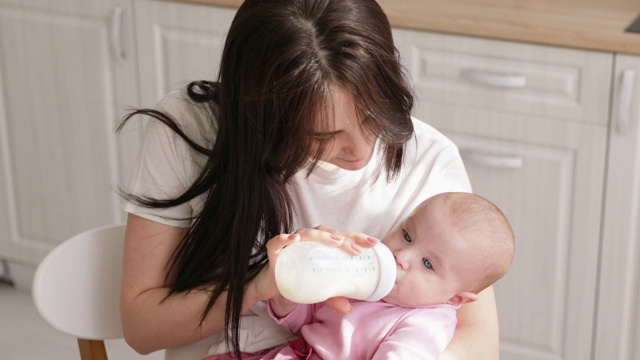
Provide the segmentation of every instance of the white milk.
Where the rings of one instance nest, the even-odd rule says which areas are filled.
[[[383,243],[378,243],[375,247],[362,251],[360,255],[352,256],[337,248],[324,246],[320,243],[309,241],[295,243],[284,248],[279,255],[275,268],[275,275],[276,283],[281,294],[286,298],[294,302],[306,304],[321,302],[331,297],[340,296],[361,300],[374,301],[380,300],[390,292],[395,282],[396,274],[396,262],[390,250]]]

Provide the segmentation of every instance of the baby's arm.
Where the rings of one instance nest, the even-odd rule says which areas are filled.
[[[291,302],[283,297],[279,296],[279,299],[271,299],[269,302],[269,314],[275,322],[292,334],[299,334],[302,327],[313,322],[313,315],[317,304],[299,304]],[[281,316],[275,313],[280,310],[286,310],[281,313],[285,315]],[[279,307],[282,306],[282,308],[276,310],[275,307]],[[281,299],[283,301],[279,303]]]
[[[279,295],[269,300],[269,305],[273,314],[277,319],[281,319],[285,317],[291,313],[299,305],[287,299],[280,295]]]

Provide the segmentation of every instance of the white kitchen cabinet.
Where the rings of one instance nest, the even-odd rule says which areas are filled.
[[[225,38],[236,10],[231,8],[188,4],[183,4],[161,1],[137,0],[135,4],[137,41],[139,52],[140,84],[142,104],[146,106],[152,106],[168,92],[186,85],[189,81],[206,79],[211,81],[216,79]]]
[[[118,139],[113,130],[123,108],[135,106],[137,101],[136,65],[132,34],[132,0],[83,1],[77,0],[0,0],[0,258],[35,265],[56,245],[71,235],[90,228],[125,220],[114,187],[124,176],[130,147],[136,136],[132,130]]]
[[[640,56],[616,55],[614,73],[612,120],[609,138],[609,146],[605,192],[598,302],[597,331],[595,345],[595,360],[615,359],[628,360],[637,359],[640,351],[640,162]]]
[[[493,201],[505,212],[516,233],[516,254],[510,273],[495,286],[498,305],[501,334],[501,359],[526,360],[591,359],[595,318],[601,219],[604,180],[612,54],[546,47],[403,30],[396,30],[397,44],[414,83],[418,102],[416,116],[449,136],[459,147],[475,192]]]

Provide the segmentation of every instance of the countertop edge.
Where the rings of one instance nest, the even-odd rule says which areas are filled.
[[[486,12],[487,2],[481,4],[466,0],[453,0],[443,4],[435,0],[422,0],[418,3],[400,2],[393,0],[378,0],[385,11],[392,26],[402,28],[457,35],[581,49],[585,50],[640,55],[640,33],[625,32],[625,30],[640,13],[640,9],[635,13],[627,7],[623,8],[603,8],[583,7],[576,11],[572,7],[563,6],[542,7],[538,4],[530,7],[507,5],[499,1]],[[162,0],[176,2],[237,8],[242,4],[242,0]]]

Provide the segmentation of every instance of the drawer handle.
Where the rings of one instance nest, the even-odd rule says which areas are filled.
[[[462,71],[462,77],[472,82],[492,87],[501,88],[522,88],[526,87],[526,76],[519,74],[507,74],[487,71],[472,69],[467,69]]]
[[[618,132],[623,135],[627,134],[629,132],[631,123],[631,108],[636,75],[636,70],[626,69],[622,73],[618,103],[618,112],[616,128]]]
[[[466,149],[461,149],[460,152],[463,160],[485,167],[497,169],[504,169],[513,170],[523,168],[523,159],[521,156],[513,155],[502,155],[492,154]]]
[[[123,48],[121,30],[122,26],[122,22],[124,14],[124,10],[121,6],[116,6],[113,10],[111,18],[111,40],[114,53],[117,60],[122,61],[126,59],[126,54]]]

